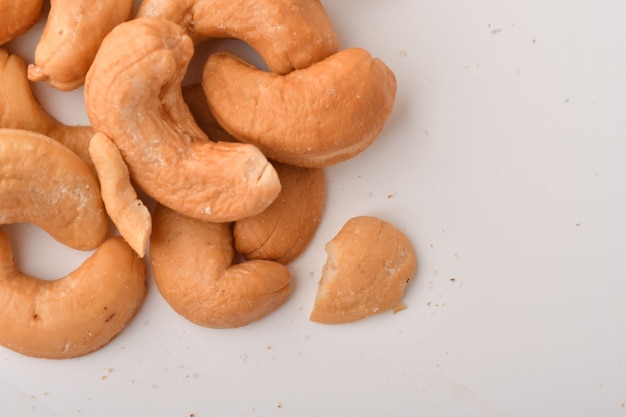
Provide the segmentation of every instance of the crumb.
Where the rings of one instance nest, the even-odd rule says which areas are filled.
[[[395,196],[392,194],[388,194],[387,197],[389,199],[391,199]]]
[[[101,380],[103,380],[107,379],[107,376],[106,375],[102,375],[101,378]]]
[[[431,242],[429,245],[430,248],[434,248],[434,246]]]
[[[580,223],[576,223],[575,226],[578,227],[582,224]]]
[[[112,373],[113,372],[113,368],[108,368],[105,370],[109,373]]]
[[[272,346],[271,348],[271,345],[267,345],[266,349],[269,350],[271,350]]]
[[[455,282],[456,278],[455,277],[451,277],[450,280],[451,282]]]
[[[398,303],[398,304],[394,306],[392,310],[393,314],[396,314],[401,311],[407,309],[407,307],[406,305],[402,303]]]
[[[282,404],[279,402],[277,402],[276,407],[276,408],[280,408],[278,409],[282,408]]]

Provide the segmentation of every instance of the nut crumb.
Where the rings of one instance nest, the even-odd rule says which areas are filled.
[[[401,311],[407,309],[407,307],[406,305],[402,303],[397,303],[392,309],[393,314],[396,314]]]

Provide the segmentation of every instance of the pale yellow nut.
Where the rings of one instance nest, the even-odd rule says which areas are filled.
[[[120,24],[105,38],[88,73],[85,86],[85,98],[88,115],[95,130],[102,132],[115,143],[128,167],[133,182],[147,194],[160,203],[188,216],[214,222],[232,221],[257,214],[265,209],[280,193],[280,182],[275,170],[263,154],[253,145],[237,143],[212,143],[196,124],[182,96],[181,83],[194,50],[192,41],[181,27],[167,20],[143,17]]]
[[[108,218],[105,211],[97,178],[80,158],[66,147],[46,136],[29,131],[13,129],[0,129],[0,224],[24,222],[34,223],[45,230],[58,241],[75,249],[90,250],[94,249],[102,243],[106,237],[108,226]]]
[[[1,45],[26,32],[41,19],[43,10],[43,0],[0,0],[0,45]]]
[[[349,323],[390,310],[399,305],[407,284],[413,279],[416,269],[416,257],[413,248],[407,236],[389,222],[370,216],[361,216],[350,219],[333,239],[326,244],[328,258],[323,270],[310,319],[315,322],[330,324]]]
[[[344,161],[363,151],[373,143],[379,135],[392,111],[396,93],[396,79],[394,73],[380,59],[374,58],[365,50],[357,48],[343,50],[307,68],[294,71],[284,76],[259,70],[229,52],[216,53],[209,58],[204,68],[202,84],[211,110],[219,124],[230,134],[240,141],[257,145],[268,158],[292,165],[308,167],[321,167]]]
[[[32,81],[44,81],[53,87],[63,91],[73,90],[81,86],[84,82],[85,76],[93,60],[102,40],[114,27],[130,18],[133,10],[133,0],[101,0],[97,1],[81,0],[51,0],[50,9],[44,30],[35,50],[35,63],[30,65],[28,69],[28,78]]]
[[[295,69],[305,68],[336,52],[339,48],[339,42],[333,26],[325,9],[320,0],[143,0],[136,16],[145,16],[165,18],[182,26],[197,43],[209,38],[237,38],[247,43],[259,53],[271,71],[283,74],[288,73]]]
[[[289,269],[280,263],[262,260],[254,260],[233,265],[234,251],[231,225],[227,223],[210,223],[186,217],[159,204],[153,215],[153,230],[150,247],[150,258],[154,277],[158,290],[171,307],[179,314],[197,325],[214,328],[231,328],[244,326],[261,319],[275,310],[285,302],[291,291]]]
[[[33,94],[27,75],[26,65],[21,57],[15,54],[9,54],[5,49],[0,49],[0,128],[11,128],[22,129],[40,133],[55,139],[72,150],[95,172],[93,165],[89,156],[88,149],[89,141],[93,135],[93,129],[89,126],[72,126],[63,124],[48,113],[37,101]]]
[[[140,257],[144,258],[152,227],[151,215],[148,209],[138,197],[129,177],[128,170],[116,146],[103,133],[96,133],[90,142],[89,151],[98,174],[103,201],[107,212],[121,235]]]
[[[0,345],[26,356],[54,359],[74,358],[88,354],[103,347],[124,329],[140,308],[145,298],[146,288],[145,264],[119,236],[107,240],[82,265],[65,277],[51,281],[38,279],[20,272],[13,262],[11,248],[5,235],[0,231],[0,327]]]

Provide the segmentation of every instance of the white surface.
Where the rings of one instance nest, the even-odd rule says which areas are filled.
[[[150,282],[148,298],[138,316],[121,335],[103,349],[84,358],[61,361],[38,360],[0,349],[0,407],[5,415],[64,416],[140,415],[145,416],[526,416],[531,415],[626,416],[626,260],[626,223],[624,98],[626,94],[626,3],[620,0],[578,1],[537,0],[407,1],[343,0],[325,3],[344,47],[361,46],[382,59],[396,72],[399,88],[395,110],[379,140],[359,157],[328,169],[328,207],[317,234],[304,256],[292,264],[295,292],[284,306],[266,319],[239,330],[214,330],[197,327],[173,313]],[[340,326],[316,325],[308,320],[325,255],[323,246],[351,216],[373,214],[395,223],[413,240],[419,259],[418,275],[405,294],[406,310]],[[82,261],[84,255],[61,247],[32,226],[14,226],[10,228],[23,269],[52,278],[70,271]],[[55,93],[44,86],[34,86],[43,106],[66,123],[87,123],[79,92]],[[30,59],[35,31],[7,47]]]

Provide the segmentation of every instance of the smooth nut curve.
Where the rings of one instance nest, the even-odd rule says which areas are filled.
[[[101,197],[98,181],[87,165],[70,150],[47,136],[23,130],[11,129],[0,129],[0,224],[27,222],[36,224],[60,242],[75,249],[86,250],[93,250],[105,240],[108,228],[108,220]]]
[[[282,186],[281,192],[275,201],[265,210],[261,213],[235,222],[233,231],[236,251],[241,254],[247,259],[264,259],[286,264],[300,256],[312,239],[320,223],[325,203],[325,176],[323,168],[302,168],[278,163],[273,164],[278,173]]]
[[[44,81],[53,87],[62,91],[69,91],[80,87],[84,82],[85,76],[102,40],[115,26],[131,17],[133,10],[133,0],[101,0],[97,1],[79,0],[51,0],[47,21],[40,39],[35,50],[35,63],[30,65],[28,69],[28,78],[34,82]]]
[[[5,43],[16,37],[25,33],[42,18],[43,12],[43,0],[0,0],[0,45]]]
[[[150,246],[150,258],[154,277],[158,290],[174,311],[197,325],[214,328],[232,328],[244,326],[261,319],[275,310],[286,301],[291,290],[289,269],[276,262],[257,260],[232,265],[234,255],[231,225],[227,223],[210,223],[187,217],[158,204],[153,215],[153,230]]]
[[[413,247],[407,237],[390,223],[372,216],[359,216],[349,220],[332,240],[327,243],[326,248],[328,258],[323,270],[310,319],[316,323],[335,324],[353,322],[391,309],[399,304],[407,284],[413,279],[416,269],[416,259]]]
[[[85,98],[88,115],[95,130],[103,133],[116,144],[128,166],[132,179],[143,191],[162,204],[191,217],[218,222],[231,221],[257,214],[266,208],[280,193],[280,183],[275,170],[262,153],[253,145],[237,143],[212,143],[196,124],[182,96],[181,82],[193,53],[193,43],[180,26],[162,19],[142,17],[120,24],[104,40],[88,73],[85,86]]]
[[[22,129],[40,133],[50,137],[65,145],[78,155],[95,173],[95,169],[89,156],[88,149],[89,141],[93,135],[93,129],[89,126],[72,126],[63,124],[48,113],[37,101],[33,94],[27,75],[26,65],[21,57],[15,54],[10,54],[4,49],[0,49],[0,128],[9,128]]]
[[[396,79],[394,74],[380,59],[374,58],[365,50],[358,48],[349,48],[341,51],[305,69],[295,71],[284,76],[259,70],[229,52],[216,53],[210,56],[204,68],[202,84],[211,110],[221,126],[240,141],[254,144],[259,147],[268,158],[292,165],[311,167],[321,167],[344,161],[363,151],[373,143],[382,130],[392,110],[396,92]]]
[[[161,17],[172,21],[184,27],[197,44],[208,38],[237,38],[247,43],[258,52],[270,70],[284,75],[295,69],[305,68],[338,51],[339,43],[336,33],[324,7],[319,0],[178,0],[144,0],[137,12],[137,16]]]
[[[152,226],[151,214],[148,209],[139,198],[130,180],[128,170],[116,146],[104,135],[104,134],[97,132],[90,141],[89,149],[90,155],[97,171],[103,201],[107,212],[121,235],[140,257],[144,257],[147,247]]]
[[[65,277],[53,281],[41,280],[24,274],[17,270],[13,260],[10,245],[4,233],[0,230],[0,309],[3,313],[0,322],[0,345],[26,356],[54,359],[63,359],[83,356],[102,348],[124,329],[142,305],[146,292],[145,265],[120,237],[113,237],[104,242],[81,266]]]

